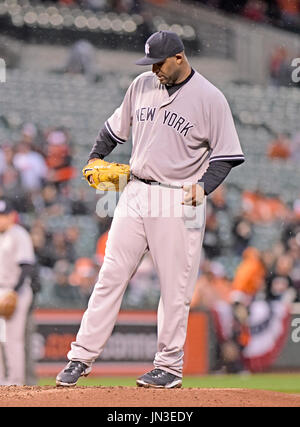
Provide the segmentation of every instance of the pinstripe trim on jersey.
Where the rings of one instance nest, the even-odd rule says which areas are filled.
[[[199,168],[200,169],[203,165],[209,156],[211,152],[211,150],[208,146],[200,158],[199,161],[201,161]]]
[[[125,140],[120,138],[115,135],[115,134],[112,130],[107,120],[105,123],[105,126],[111,137],[117,142],[122,144],[127,141]]]
[[[226,155],[212,156],[209,161],[209,162],[220,161],[236,161],[243,162],[245,159],[244,155],[240,154],[238,155]]]

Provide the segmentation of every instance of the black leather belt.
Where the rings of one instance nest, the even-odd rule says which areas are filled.
[[[133,178],[143,182],[146,184],[150,184],[148,185],[154,184],[158,185],[161,184],[157,181],[153,180],[149,180],[137,177],[136,175],[132,174],[131,175]]]
[[[159,182],[154,180],[151,180],[140,178],[135,175],[131,173],[131,178],[136,179],[145,183],[145,184],[152,185],[159,185],[165,187],[171,188],[178,189],[182,188],[182,185],[175,185],[164,183]]]

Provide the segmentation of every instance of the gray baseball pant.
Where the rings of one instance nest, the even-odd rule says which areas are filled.
[[[182,206],[183,190],[149,185],[135,179],[127,185],[114,212],[114,216],[108,236],[104,261],[87,308],[83,316],[80,328],[68,354],[69,360],[81,361],[90,366],[101,353],[115,325],[127,284],[135,272],[145,252],[150,251],[159,278],[161,293],[158,309],[157,322],[158,326],[157,349],[153,365],[178,376],[182,376],[183,360],[183,349],[185,341],[190,303],[197,277],[199,268],[205,221],[205,202],[198,207]]]

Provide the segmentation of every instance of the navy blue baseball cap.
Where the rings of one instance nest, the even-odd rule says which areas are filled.
[[[145,44],[145,56],[136,62],[137,65],[152,65],[160,62],[165,60],[166,58],[174,56],[184,50],[184,46],[182,41],[176,33],[168,31],[160,31],[151,35],[147,40]]]

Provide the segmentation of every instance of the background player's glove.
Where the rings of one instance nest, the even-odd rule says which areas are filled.
[[[123,190],[129,179],[130,175],[130,166],[125,164],[107,162],[100,159],[96,159],[89,163],[82,170],[84,178],[88,181],[89,185],[96,189],[106,191],[119,191]]]
[[[13,290],[1,290],[0,295],[0,317],[5,317],[3,318],[9,319],[13,314],[16,308],[17,303],[18,299],[18,294]]]

